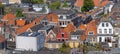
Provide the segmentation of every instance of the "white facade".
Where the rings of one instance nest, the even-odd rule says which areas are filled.
[[[22,36],[23,35],[19,36],[16,36],[16,49],[18,50],[20,50],[25,51],[23,50],[30,51],[37,51],[41,49],[43,46],[44,48],[44,37],[43,39],[44,34],[41,33],[40,35],[36,36]],[[29,35],[31,34],[32,35],[31,32]]]
[[[67,15],[58,15],[59,19],[59,23],[60,27],[67,27],[67,26],[71,21],[71,19],[67,19]],[[62,19],[61,20],[61,18],[62,18]]]
[[[111,46],[112,48],[112,42],[113,38],[112,34],[113,36],[113,27],[110,22],[102,22],[98,25],[97,32],[98,36],[97,37],[97,42],[110,42],[108,43],[110,48]]]

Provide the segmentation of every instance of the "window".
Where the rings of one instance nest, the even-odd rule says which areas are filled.
[[[64,37],[64,33],[62,33],[62,37]]]
[[[61,25],[62,25],[61,21],[60,24]]]
[[[63,25],[65,25],[65,22],[63,20]]]
[[[104,23],[102,23],[102,27],[104,27]]]
[[[60,16],[60,18],[63,18],[63,16]]]
[[[56,44],[56,48],[59,48],[59,46],[60,45]]]
[[[95,33],[93,32],[89,32],[89,35],[93,35]]]
[[[68,20],[68,25],[70,23]]]
[[[47,22],[43,22],[45,23],[46,26],[47,24]]]
[[[64,39],[61,40],[64,42]]]
[[[52,48],[52,44],[49,44],[49,47]]]
[[[105,38],[105,42],[107,42],[107,38]]]
[[[100,36],[99,38],[99,42],[102,42],[102,38]]]
[[[104,29],[104,33],[107,34],[107,29]]]
[[[57,40],[60,41],[60,39]]]
[[[108,23],[106,23],[106,27],[108,27]]]
[[[112,29],[109,29],[109,33],[112,33]]]
[[[99,33],[101,34],[102,33],[102,29],[99,29]]]

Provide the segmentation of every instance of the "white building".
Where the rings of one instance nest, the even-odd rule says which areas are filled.
[[[76,18],[76,15],[74,11],[72,10],[58,9],[60,10],[52,10],[52,12],[56,13],[58,15],[59,19],[58,19],[60,27],[63,28],[67,27],[68,24],[73,22],[71,21]]]
[[[97,36],[98,34],[97,39],[98,44],[99,43],[104,42],[108,43],[109,47],[112,47],[113,34],[113,27],[111,23],[109,22],[102,22],[98,25],[97,30]]]
[[[16,50],[18,50],[25,51],[23,50],[30,51],[37,51],[44,47],[44,33],[40,33],[36,32],[35,33],[31,32],[33,33],[29,32],[26,32],[20,35],[16,36]]]
[[[32,6],[34,11],[39,12],[44,12],[46,14],[50,13],[50,10],[46,4],[35,4]]]

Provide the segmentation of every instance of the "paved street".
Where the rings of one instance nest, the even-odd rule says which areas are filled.
[[[0,49],[0,54],[8,54],[7,51],[1,50]]]

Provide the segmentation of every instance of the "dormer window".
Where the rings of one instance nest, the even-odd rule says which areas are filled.
[[[102,27],[104,27],[104,23],[102,23]]]
[[[106,23],[106,27],[108,27],[108,23]]]

